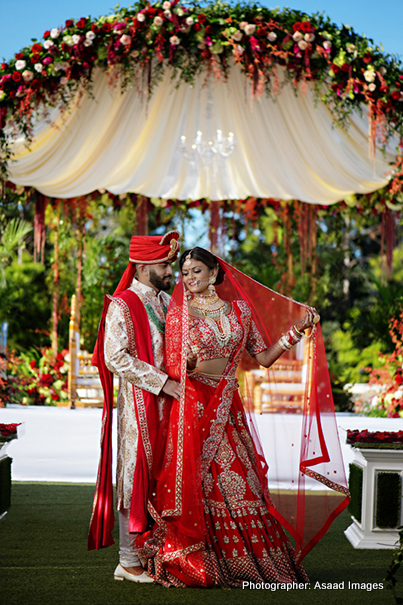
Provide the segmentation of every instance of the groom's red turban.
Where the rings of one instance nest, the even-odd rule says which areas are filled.
[[[170,231],[162,236],[133,236],[131,239],[129,257],[130,262],[141,264],[154,264],[172,261],[176,260],[179,248],[178,238],[180,234],[176,231]]]

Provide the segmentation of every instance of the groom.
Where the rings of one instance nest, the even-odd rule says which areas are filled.
[[[100,548],[114,543],[111,534],[114,523],[112,483],[112,459],[111,436],[113,400],[113,373],[119,377],[119,389],[117,401],[118,438],[116,490],[116,502],[119,513],[119,562],[114,575],[116,580],[128,580],[138,582],[153,582],[142,568],[137,552],[136,536],[147,529],[147,504],[148,488],[151,477],[153,447],[159,437],[157,431],[161,424],[171,397],[180,398],[180,384],[168,378],[165,371],[163,359],[165,317],[170,298],[166,292],[170,288],[172,275],[171,263],[177,259],[179,232],[171,231],[162,236],[134,236],[131,240],[128,266],[113,296],[106,296],[93,362],[98,367],[105,394],[101,443],[101,456],[88,541],[88,549]]]

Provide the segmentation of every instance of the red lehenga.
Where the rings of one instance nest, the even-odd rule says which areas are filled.
[[[239,394],[237,376],[245,350],[255,355],[277,340],[283,323],[301,316],[303,307],[257,284],[220,260],[226,274],[226,283],[217,288],[220,297],[231,302],[230,322],[232,338],[229,344],[219,343],[209,322],[189,315],[181,280],[176,286],[166,320],[166,366],[171,378],[180,379],[184,388],[181,400],[173,402],[168,425],[166,442],[160,439],[154,458],[163,461],[154,471],[154,480],[149,499],[148,509],[155,523],[153,529],[138,539],[139,553],[146,568],[156,581],[166,586],[240,586],[242,581],[288,582],[308,580],[300,562],[306,553],[328,528],[332,520],[349,502],[341,456],[337,461],[337,447],[330,448],[334,455],[331,462],[338,474],[338,482],[329,479],[326,466],[331,460],[320,423],[321,413],[317,398],[324,386],[323,375],[318,387],[317,368],[323,370],[315,348],[307,389],[305,415],[312,419],[303,425],[304,436],[301,440],[301,457],[293,506],[287,508],[288,518],[276,510],[269,492],[267,480],[267,466],[258,439]],[[188,343],[200,346],[203,355],[212,358],[221,356],[229,359],[224,375],[220,380],[199,373],[186,375],[186,352]],[[309,518],[304,482],[305,475],[312,476],[331,489],[343,494],[344,498],[326,498],[322,517],[315,506],[315,518]],[[329,415],[329,402],[327,396],[323,406],[324,415]],[[295,539],[294,547],[285,534],[283,525]],[[271,336],[265,327],[270,317],[273,323]],[[337,429],[333,424],[330,439],[337,438]],[[244,286],[256,288],[249,294]],[[258,311],[261,299],[266,307]]]

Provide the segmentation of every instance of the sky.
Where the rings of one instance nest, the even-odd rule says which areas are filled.
[[[96,17],[112,13],[115,3],[111,0],[71,0],[64,2],[57,0],[0,0],[0,59],[8,60],[23,47],[30,44],[32,38],[42,38],[44,31],[63,25],[66,19],[91,16]],[[283,3],[267,0],[257,0],[259,4],[273,8],[277,6],[301,10],[309,14],[322,11],[338,25],[348,24],[359,34],[364,34],[378,45],[382,44],[385,53],[397,55],[403,63],[403,37],[401,33],[403,20],[403,0],[291,0]],[[134,3],[122,0],[120,5],[127,6]]]

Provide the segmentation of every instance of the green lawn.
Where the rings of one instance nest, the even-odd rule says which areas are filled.
[[[13,483],[11,509],[0,522],[0,605],[167,605],[173,604],[200,605],[215,603],[214,605],[248,604],[301,605],[309,604],[370,605],[395,604],[393,594],[388,590],[348,589],[348,582],[372,584],[381,583],[390,562],[392,551],[382,550],[354,550],[342,532],[351,523],[347,511],[340,515],[324,538],[305,559],[305,568],[311,580],[310,589],[285,591],[231,589],[168,589],[155,585],[139,585],[128,582],[116,582],[113,578],[113,571],[118,561],[116,545],[101,551],[86,551],[86,539],[92,504],[93,487],[84,485]],[[315,587],[316,582],[329,584],[344,583],[344,589],[336,588],[320,589]],[[398,594],[403,596],[403,573],[399,578]]]

